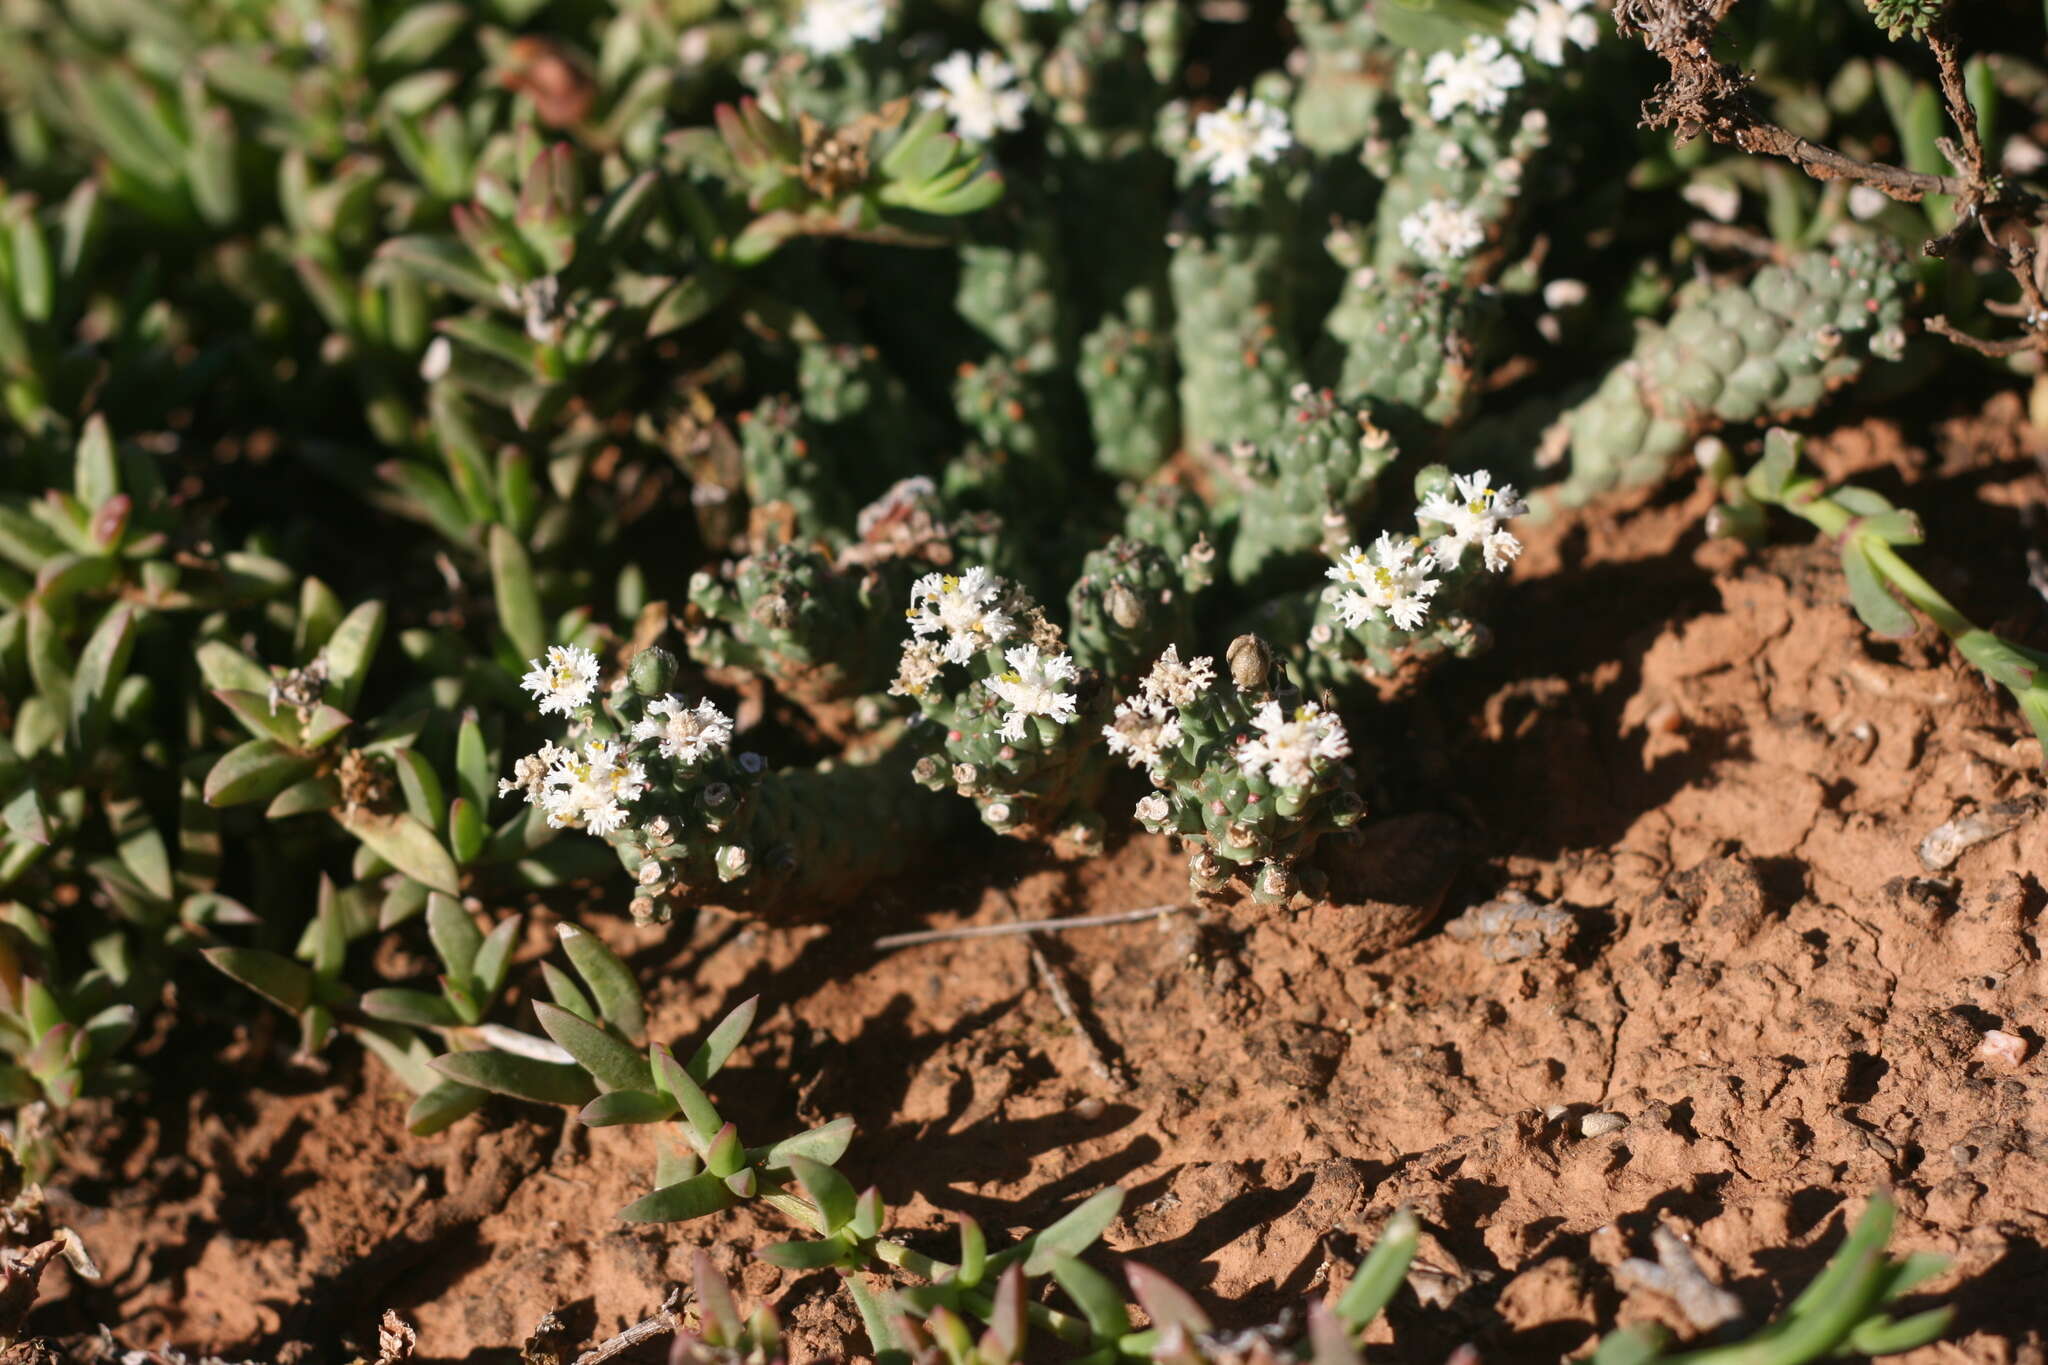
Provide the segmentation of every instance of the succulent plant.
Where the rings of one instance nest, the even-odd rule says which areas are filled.
[[[1684,297],[1666,324],[1645,329],[1629,359],[1608,373],[1594,393],[1565,416],[1572,470],[1565,492],[1578,500],[1613,486],[1654,481],[1698,437],[1727,425],[1792,418],[1813,411],[1831,392],[1857,379],[1873,360],[1895,360],[1903,355],[1909,283],[1897,253],[1876,242],[1853,242],[1806,253],[1785,265],[1767,264],[1745,283],[1711,284]]]
[[[1221,678],[1209,656],[1182,660],[1173,646],[1160,656],[1136,693],[1119,705],[1105,733],[1113,750],[1146,774],[1155,790],[1137,803],[1136,819],[1148,831],[1176,836],[1190,852],[1190,884],[1197,892],[1217,892],[1238,879],[1247,881],[1259,902],[1284,903],[1303,891],[1316,895],[1320,878],[1309,859],[1321,836],[1351,827],[1366,810],[1347,762],[1351,745],[1341,718],[1287,686],[1271,647],[1254,635],[1232,641]]]

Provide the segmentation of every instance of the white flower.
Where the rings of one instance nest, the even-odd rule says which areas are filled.
[[[447,374],[452,366],[453,352],[448,336],[435,336],[424,351],[419,368],[420,378],[429,383],[436,382]]]
[[[1892,201],[1888,195],[1871,185],[1857,184],[1849,189],[1846,202],[1851,216],[1858,221],[1867,221],[1878,216],[1886,210]]]
[[[890,695],[920,697],[939,676],[947,661],[942,647],[936,642],[913,639],[905,644],[899,664],[898,673],[889,690]]]
[[[1151,768],[1161,761],[1164,750],[1179,743],[1182,733],[1179,721],[1163,703],[1150,697],[1135,697],[1120,703],[1115,709],[1112,723],[1102,728],[1110,753],[1127,755],[1127,761],[1133,768]]]
[[[1143,694],[1155,702],[1179,706],[1186,706],[1208,689],[1215,676],[1212,657],[1198,657],[1184,664],[1179,659],[1176,645],[1169,645],[1140,684]]]
[[[1506,29],[1507,41],[1518,51],[1545,65],[1556,67],[1564,64],[1568,44],[1587,49],[1593,48],[1598,43],[1598,25],[1591,11],[1593,0],[1535,0],[1509,17]]]
[[[1009,638],[1015,627],[1008,616],[993,606],[1002,594],[1002,583],[984,567],[975,566],[958,576],[933,573],[923,576],[912,586],[911,607],[906,614],[916,637],[944,632],[946,639],[943,655],[947,662],[964,663],[980,651]]]
[[[1428,602],[1440,585],[1430,574],[1437,562],[1430,552],[1416,553],[1419,542],[1383,532],[1367,553],[1354,546],[1341,555],[1326,576],[1345,586],[1333,603],[1336,611],[1347,627],[1358,628],[1377,611],[1401,630],[1417,630],[1427,618]]]
[[[1059,684],[1074,680],[1078,671],[1069,654],[1061,653],[1047,657],[1034,645],[1026,644],[1004,651],[1010,671],[989,677],[987,687],[1012,709],[997,733],[1007,740],[1022,740],[1027,716],[1044,716],[1062,722],[1074,719],[1078,702],[1073,694],[1059,690]]]
[[[1437,197],[1402,218],[1398,226],[1401,241],[1429,264],[1440,267],[1448,266],[1470,254],[1484,242],[1484,229],[1477,211]]]
[[[934,66],[931,75],[942,88],[922,94],[923,103],[946,110],[960,136],[971,141],[989,141],[999,132],[1020,129],[1030,99],[1027,90],[1013,87],[1018,74],[1004,59],[989,51],[974,56],[958,50]]]
[[[824,56],[844,51],[861,41],[873,41],[881,37],[887,20],[887,7],[883,0],[807,0],[796,23],[790,29],[790,40],[814,55]]]
[[[692,709],[678,697],[670,695],[648,703],[645,716],[633,727],[632,736],[637,741],[656,740],[662,756],[688,764],[698,762],[713,751],[724,751],[730,746],[734,723],[706,698]]]
[[[1290,716],[1283,712],[1278,702],[1267,702],[1252,719],[1259,734],[1242,742],[1236,755],[1241,768],[1249,775],[1263,774],[1275,787],[1303,787],[1314,782],[1321,767],[1349,755],[1348,737],[1340,719],[1311,702],[1299,705]]]
[[[600,837],[623,828],[627,818],[626,806],[639,798],[648,789],[643,766],[628,759],[617,741],[587,741],[580,754],[562,750],[547,778],[541,801],[550,825],[559,828],[580,828]]]
[[[1170,802],[1163,794],[1154,793],[1141,798],[1136,804],[1134,814],[1141,823],[1149,826],[1161,824],[1170,818],[1171,812]]]
[[[1483,114],[1497,112],[1505,106],[1509,91],[1521,85],[1525,74],[1519,62],[1505,52],[1498,39],[1488,36],[1470,37],[1461,51],[1440,50],[1430,57],[1423,71],[1427,83],[1431,118],[1441,121],[1449,118],[1462,106]]]
[[[1223,109],[1205,112],[1197,117],[1193,130],[1192,145],[1196,166],[1206,168],[1211,182],[1219,185],[1237,181],[1249,174],[1255,162],[1276,162],[1294,143],[1283,111],[1240,90],[1234,94]]]
[[[570,756],[570,751],[547,740],[536,753],[522,757],[514,763],[513,777],[499,780],[498,792],[501,797],[517,791],[522,793],[527,804],[538,804],[543,798],[550,773],[560,761]]]
[[[1429,495],[1418,510],[1418,518],[1438,522],[1448,528],[1431,546],[1437,560],[1448,566],[1456,564],[1466,545],[1482,546],[1487,570],[1499,573],[1522,552],[1519,540],[1502,525],[1508,520],[1529,510],[1511,485],[1492,486],[1488,472],[1480,469],[1469,476],[1453,476],[1454,500],[1439,492]]]
[[[553,711],[567,716],[588,703],[597,683],[600,667],[596,654],[580,646],[549,646],[544,659],[529,660],[529,671],[522,679],[521,686],[535,696],[542,715]]]

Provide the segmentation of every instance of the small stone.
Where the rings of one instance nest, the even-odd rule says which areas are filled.
[[[2023,798],[1993,805],[1946,822],[1926,835],[1919,845],[1918,856],[1929,872],[1944,870],[1952,866],[1971,848],[2015,829],[2039,812],[2040,802],[2035,798]]]
[[[2029,1044],[2025,1038],[2000,1030],[1995,1029],[1984,1032],[1975,1055],[1982,1061],[1997,1062],[2016,1067],[2023,1063],[2029,1050]]]
[[[1624,1116],[1610,1112],[1597,1111],[1586,1114],[1580,1121],[1580,1129],[1583,1137],[1594,1138],[1617,1131],[1627,1126],[1628,1121]]]

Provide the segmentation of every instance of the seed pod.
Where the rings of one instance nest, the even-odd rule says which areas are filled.
[[[1270,646],[1261,638],[1250,633],[1234,639],[1225,653],[1232,680],[1241,692],[1262,693],[1268,690],[1268,681],[1274,668],[1275,656]]]

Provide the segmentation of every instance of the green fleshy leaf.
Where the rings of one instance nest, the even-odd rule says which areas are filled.
[[[384,628],[386,614],[383,602],[373,600],[358,605],[338,625],[322,650],[328,669],[328,684],[324,699],[340,712],[353,714]]]
[[[1420,1226],[1413,1213],[1403,1207],[1389,1219],[1350,1283],[1335,1304],[1335,1311],[1340,1320],[1355,1333],[1360,1332],[1383,1312],[1403,1283],[1409,1266],[1419,1246]]]
[[[855,1215],[858,1196],[849,1181],[834,1168],[801,1155],[791,1155],[787,1165],[820,1215],[826,1232],[835,1233],[850,1223]]]
[[[673,1116],[676,1111],[675,1104],[665,1096],[646,1090],[619,1089],[602,1094],[585,1105],[579,1113],[580,1122],[592,1127],[651,1124],[663,1121]]]
[[[1868,551],[1860,541],[1851,538],[1842,546],[1841,557],[1852,605],[1867,627],[1882,638],[1907,639],[1917,631],[1917,622],[1910,609],[1892,595]]]
[[[618,1216],[621,1221],[632,1223],[671,1223],[689,1220],[730,1207],[736,1200],[723,1181],[707,1172],[675,1184],[658,1189],[621,1210]]]
[[[432,889],[451,895],[459,894],[460,874],[450,854],[431,830],[406,813],[382,814],[359,808],[351,812],[345,808],[333,811],[333,818],[385,862]]]
[[[495,601],[500,624],[522,658],[533,659],[543,656],[548,643],[542,609],[527,552],[517,537],[502,525],[493,525],[489,538],[489,556]]]
[[[595,1098],[596,1090],[586,1073],[578,1066],[554,1063],[489,1049],[454,1053],[435,1059],[434,1068],[450,1079],[495,1093],[545,1104],[580,1106]]]
[[[853,1118],[843,1117],[783,1140],[760,1151],[756,1162],[769,1170],[787,1168],[793,1158],[803,1157],[827,1166],[836,1163],[849,1147],[855,1130]]]
[[[463,1022],[447,999],[441,995],[405,988],[377,988],[364,993],[359,1002],[360,1008],[373,1019],[427,1028],[453,1028]]]
[[[536,1001],[533,1007],[542,1028],[555,1042],[571,1054],[607,1090],[644,1090],[653,1088],[654,1078],[646,1060],[632,1047],[598,1025],[582,1020],[569,1011],[545,1001]]]
[[[304,1012],[312,1002],[315,982],[313,972],[302,963],[262,949],[235,947],[217,947],[205,950],[204,956],[215,967],[294,1015]]]
[[[646,1025],[643,998],[629,967],[598,936],[571,924],[565,923],[558,927],[558,935],[568,957],[588,988],[601,1018],[626,1038],[637,1039],[644,1035]]]
[[[204,786],[204,799],[209,806],[225,807],[266,799],[311,775],[316,770],[313,760],[290,753],[271,740],[250,740],[224,754],[208,772]]]
[[[692,1056],[686,1065],[692,1077],[705,1085],[724,1065],[752,1025],[758,1011],[759,997],[753,996],[744,1001],[725,1016]]]
[[[1016,1259],[1022,1258],[1027,1276],[1037,1277],[1049,1273],[1053,1257],[1060,1255],[1078,1256],[1094,1243],[1119,1213],[1124,1197],[1123,1189],[1112,1186],[1099,1191],[1052,1224],[990,1259],[991,1268],[1001,1268]]]
[[[799,1271],[811,1271],[840,1264],[847,1259],[847,1247],[836,1239],[817,1241],[789,1242],[772,1244],[759,1250],[756,1254],[759,1259],[782,1268]]]
[[[406,1118],[408,1131],[417,1136],[428,1136],[444,1130],[476,1110],[487,1100],[490,1092],[449,1079],[442,1082],[419,1096],[410,1108]]]

